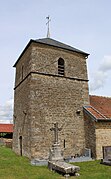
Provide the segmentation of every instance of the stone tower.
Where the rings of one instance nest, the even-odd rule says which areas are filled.
[[[30,41],[16,62],[14,66],[16,69],[16,73],[14,93],[14,125],[13,146],[13,150],[17,153],[29,157],[31,160],[32,158],[39,159],[47,159],[49,154],[49,148],[51,147],[53,140],[53,134],[50,129],[53,125],[53,123],[58,122],[58,124],[62,129],[59,133],[59,138],[61,147],[64,151],[64,156],[73,156],[76,154],[81,154],[85,146],[84,122],[83,111],[83,106],[89,104],[88,80],[87,75],[87,70],[86,61],[88,54],[84,52],[50,38],[43,38],[45,39],[31,40]]]

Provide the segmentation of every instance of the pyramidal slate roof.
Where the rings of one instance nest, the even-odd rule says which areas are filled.
[[[15,67],[19,60],[25,52],[28,47],[29,47],[32,42],[37,43],[44,44],[55,47],[67,50],[82,54],[86,56],[90,55],[89,54],[84,52],[80,50],[75,48],[63,43],[53,39],[49,38],[44,38],[40,39],[36,39],[36,40],[31,39],[21,54],[18,59],[15,63],[13,67]]]
[[[41,43],[56,47],[68,50],[73,51],[79,53],[81,53],[88,56],[89,54],[84,52],[80,50],[75,48],[63,43],[53,39],[49,38],[41,38],[43,39],[38,39],[34,41],[40,43]]]

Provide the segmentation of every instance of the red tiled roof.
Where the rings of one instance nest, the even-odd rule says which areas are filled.
[[[88,106],[87,109],[96,119],[100,118],[99,119],[104,118],[106,117],[102,116],[102,114],[100,114],[97,110],[96,112],[96,108],[95,110],[92,106]]]
[[[12,133],[13,131],[13,124],[0,124],[0,132]]]
[[[84,109],[97,120],[108,120],[110,119],[111,121],[111,98],[107,97],[97,96],[90,96],[90,106],[85,106]]]
[[[92,106],[97,110],[103,115],[107,118],[111,118],[111,98],[107,97],[97,96],[90,96],[90,102],[91,106]]]

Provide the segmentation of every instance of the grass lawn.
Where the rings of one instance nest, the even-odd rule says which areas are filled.
[[[0,179],[63,179],[64,177],[56,173],[49,171],[47,167],[45,167],[31,166],[29,161],[27,158],[18,156],[13,152],[9,149],[4,147],[0,147]],[[72,179],[94,179],[111,179],[111,166],[107,166],[103,165],[100,164],[100,161],[90,161],[92,162],[88,162],[76,163],[76,165],[80,166],[80,176],[78,177],[69,177]]]
[[[74,164],[80,166],[80,173],[79,171],[80,176],[75,178],[82,179],[111,179],[111,166],[107,166],[99,163],[101,162],[99,161],[88,161],[90,162],[86,162],[76,163]]]

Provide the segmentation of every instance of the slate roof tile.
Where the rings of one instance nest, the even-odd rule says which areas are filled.
[[[49,38],[41,38],[43,39],[38,39],[34,41],[37,42],[45,44],[52,46],[58,47],[64,49],[70,50],[78,53],[81,53],[88,56],[89,54],[84,52],[80,50],[75,48],[63,43],[53,39]]]

